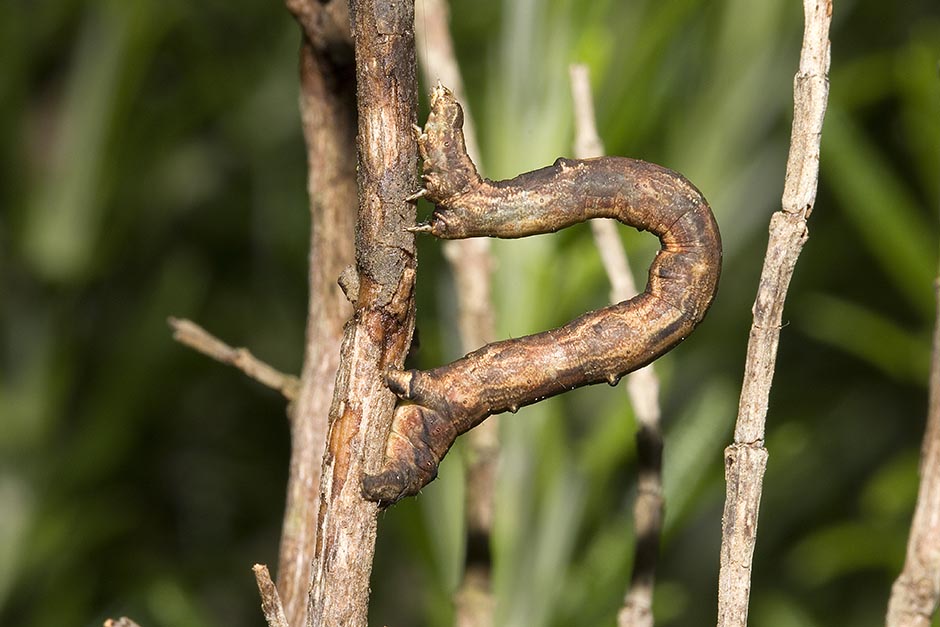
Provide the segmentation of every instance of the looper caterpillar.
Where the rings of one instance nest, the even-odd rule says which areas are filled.
[[[685,339],[703,318],[714,297],[721,272],[721,240],[712,212],[700,192],[680,174],[654,164],[616,156],[582,160],[559,159],[551,166],[497,182],[482,179],[467,154],[462,133],[463,112],[450,91],[440,85],[432,93],[430,114],[424,129],[414,127],[424,165],[424,188],[411,198],[425,197],[437,205],[428,223],[413,229],[447,239],[481,236],[516,238],[555,231],[592,218],[614,218],[625,224],[657,235],[663,245],[650,267],[646,290],[632,299],[585,314],[562,327],[528,336],[489,344],[452,363],[427,371],[388,371],[387,385],[404,401],[396,409],[381,472],[363,477],[363,496],[387,506],[418,491],[436,477],[438,465],[457,437],[493,414],[510,411],[580,386],[604,382],[615,385],[622,376],[653,361]]]

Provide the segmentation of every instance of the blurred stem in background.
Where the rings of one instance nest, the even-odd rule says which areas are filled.
[[[499,453],[499,417],[492,416],[466,435],[463,450],[467,465],[466,474],[464,567],[459,587],[454,596],[455,608],[455,624],[459,627],[485,627],[493,624],[494,607],[491,578],[491,538],[494,515],[494,493]],[[494,315],[491,295],[493,262],[488,238],[443,241],[443,253],[450,266],[456,290],[458,322],[462,351],[467,353],[495,340]],[[421,0],[416,5],[416,48],[427,92],[437,80],[452,90],[459,102],[466,103],[463,81],[455,56],[450,33],[449,12],[446,0]],[[486,173],[480,155],[473,116],[469,108],[463,105],[463,134],[468,153],[479,171]],[[451,501],[436,500],[430,504],[452,505]],[[436,518],[437,510],[429,508],[429,515]]]
[[[289,625],[306,625],[313,563],[316,553],[321,474],[330,413],[344,327],[353,310],[336,282],[345,269],[354,263],[355,226],[358,197],[354,149],[356,135],[355,80],[353,47],[349,29],[348,4],[343,0],[322,2],[288,0],[286,4],[303,29],[300,50],[300,114],[307,151],[307,187],[310,215],[309,290],[303,364],[298,396],[289,409],[291,432],[291,459],[277,571],[277,587]]]
[[[626,385],[632,408],[638,423],[636,439],[637,457],[637,492],[633,509],[634,546],[632,572],[623,605],[617,616],[618,627],[651,627],[654,622],[652,607],[656,568],[662,531],[664,504],[662,485],[663,442],[659,398],[659,380],[652,363],[628,375]],[[636,296],[638,292],[615,222],[610,220],[591,220],[591,229],[611,286],[610,303],[623,302]],[[572,65],[569,69],[575,116],[574,155],[580,159],[603,156],[605,151],[596,129],[588,68],[583,65]]]
[[[934,281],[937,311],[932,352],[928,412],[921,454],[920,471],[920,482],[916,507],[911,525],[904,567],[892,587],[887,613],[886,627],[929,627],[935,617],[940,597],[940,278]]]

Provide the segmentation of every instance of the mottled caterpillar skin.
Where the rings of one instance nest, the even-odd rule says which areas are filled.
[[[482,179],[466,153],[462,131],[463,113],[451,92],[439,85],[432,94],[430,115],[423,131],[415,129],[424,165],[424,188],[412,198],[424,196],[437,206],[429,222],[414,229],[447,239],[483,236],[514,238],[555,231],[592,218],[611,218],[658,236],[662,245],[650,267],[646,290],[632,299],[585,314],[562,327],[528,336],[489,344],[452,363],[429,371],[388,371],[387,384],[404,402],[396,408],[383,467],[378,474],[363,477],[363,495],[386,506],[415,493],[436,477],[438,465],[457,437],[493,414],[510,411],[578,387],[603,382],[613,385],[624,375],[655,360],[686,338],[703,318],[716,293],[721,267],[721,242],[716,222],[702,194],[682,175],[651,163],[617,157],[577,160],[559,159],[551,166],[498,182]]]

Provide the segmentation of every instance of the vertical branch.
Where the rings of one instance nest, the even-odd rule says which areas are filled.
[[[315,560],[307,625],[318,627],[364,627],[367,623],[370,577],[374,552],[377,505],[361,498],[361,478],[364,471],[376,472],[380,466],[396,400],[383,379],[387,369],[401,367],[410,344],[414,322],[415,247],[413,235],[404,229],[415,224],[415,207],[404,200],[417,189],[417,150],[410,127],[416,122],[417,85],[415,76],[414,7],[412,0],[353,0],[350,4],[356,64],[358,124],[357,138],[359,198],[355,254],[359,288],[353,316],[345,330],[330,418],[327,452],[323,460]]]
[[[733,444],[725,450],[726,500],[723,516],[717,624],[721,627],[746,626],[753,553],[755,543],[762,482],[767,459],[764,437],[770,387],[772,383],[786,292],[799,254],[808,236],[806,224],[814,205],[818,179],[819,149],[823,121],[827,103],[830,50],[828,35],[832,11],[832,0],[804,0],[805,23],[799,70],[794,79],[794,115],[781,211],[776,212],[771,219],[769,241],[753,311],[743,383]]]
[[[634,509],[635,546],[631,581],[618,617],[618,627],[653,627],[652,605],[653,592],[662,526],[664,502],[662,491],[662,454],[663,442],[660,424],[659,380],[651,364],[627,375],[627,390],[637,420],[638,488]],[[595,241],[611,284],[610,300],[615,303],[628,300],[638,293],[624,248],[617,232],[615,223],[610,220],[591,220],[591,226]],[[578,159],[602,156],[605,150],[597,133],[587,65],[571,65],[570,70],[576,124],[575,155]]]
[[[499,449],[497,417],[492,417],[466,434],[466,451],[468,460],[466,506],[467,534],[466,565],[463,579],[456,594],[456,626],[461,627],[482,627],[493,623],[493,603],[490,580],[491,565],[489,547],[493,518],[494,490]],[[455,279],[458,302],[459,329],[463,351],[469,352],[495,340],[494,317],[491,299],[491,279],[492,263],[489,240],[485,238],[447,240],[443,245],[444,253]],[[466,102],[461,74],[454,51],[449,29],[449,18],[446,0],[423,0],[417,5],[416,34],[419,59],[427,85],[439,79],[452,90],[458,101]],[[479,168],[481,163],[474,123],[469,109],[465,107],[463,133],[468,153]]]
[[[927,424],[922,446],[919,493],[911,527],[904,566],[893,586],[887,612],[886,627],[929,627],[940,601],[940,278],[934,284],[938,308],[933,340]]]
[[[344,325],[352,311],[336,282],[343,269],[353,263],[354,220],[357,194],[353,148],[355,140],[355,79],[347,3],[343,1],[287,0],[287,5],[302,27],[304,36],[300,54],[300,111],[307,150],[309,206],[311,217],[308,311],[303,365],[299,391],[291,409],[291,455],[285,512],[279,555],[277,586],[288,624],[297,627],[306,624],[307,600],[315,551],[321,463],[325,447],[328,414],[333,392]]]

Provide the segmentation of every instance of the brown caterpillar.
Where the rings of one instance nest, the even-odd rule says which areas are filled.
[[[427,371],[388,371],[387,385],[405,402],[397,406],[381,472],[363,477],[363,496],[386,506],[415,493],[436,477],[438,465],[457,437],[491,415],[516,409],[577,387],[603,382],[615,385],[622,376],[655,360],[687,337],[704,316],[716,292],[721,266],[721,238],[711,210],[700,192],[680,174],[654,164],[618,157],[578,160],[558,159],[553,165],[503,181],[482,180],[466,151],[462,131],[463,111],[451,92],[439,84],[431,96],[431,110],[424,130],[414,127],[424,165],[424,188],[411,198],[425,197],[437,205],[428,223],[413,230],[448,239],[482,236],[514,238],[555,231],[592,218],[611,218],[658,236],[663,246],[650,266],[647,290],[630,300],[585,314],[562,327],[525,337],[489,344],[450,364]]]

